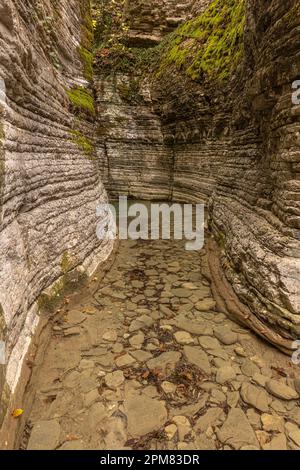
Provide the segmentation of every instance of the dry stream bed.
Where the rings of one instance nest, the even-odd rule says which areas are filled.
[[[22,449],[171,449],[300,449],[299,369],[293,365],[291,359],[264,342],[248,330],[238,325],[217,309],[211,292],[206,250],[187,252],[182,241],[121,241],[115,262],[95,293],[83,295],[80,301],[66,303],[52,324],[51,339],[41,359],[33,363],[33,374],[27,390],[32,396],[29,414],[20,444]]]

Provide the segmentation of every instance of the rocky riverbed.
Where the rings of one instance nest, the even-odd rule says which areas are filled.
[[[83,295],[83,302],[66,302],[52,326],[52,336],[44,357],[33,359],[33,375],[28,390],[34,390],[32,406],[19,447],[30,449],[200,449],[300,449],[299,371],[290,358],[255,336],[252,332],[237,324],[217,309],[211,290],[206,249],[199,252],[186,252],[184,242],[164,241],[122,241],[114,264],[94,294]]]

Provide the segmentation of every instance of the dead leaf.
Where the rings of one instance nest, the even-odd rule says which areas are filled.
[[[24,410],[20,408],[16,409],[14,409],[12,413],[12,417],[17,418],[21,416],[24,412]]]
[[[142,375],[142,379],[147,379],[149,377],[150,373],[149,371],[145,371]]]

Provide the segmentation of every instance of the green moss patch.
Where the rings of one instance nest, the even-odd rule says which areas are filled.
[[[96,116],[95,115],[94,97],[90,91],[83,87],[78,87],[67,90],[67,94],[72,105],[73,105],[74,111],[80,114],[88,114],[92,116]]]
[[[167,45],[167,49],[162,58],[159,75],[163,73],[164,67],[170,64],[175,64],[177,68],[184,70],[188,76],[194,80],[207,76],[211,79],[225,80],[229,78],[231,72],[235,69],[243,54],[243,42],[246,4],[245,0],[214,0],[204,13],[180,26],[170,37]]]
[[[83,47],[80,47],[78,50],[79,55],[81,59],[83,65],[84,75],[87,80],[91,81],[93,78],[93,55],[90,51]]]
[[[72,130],[70,131],[71,137],[71,139],[85,155],[91,159],[94,157],[95,148],[91,140],[86,137],[83,133],[77,130]]]

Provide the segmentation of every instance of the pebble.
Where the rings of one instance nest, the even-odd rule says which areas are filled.
[[[223,366],[218,369],[217,371],[216,378],[216,382],[220,384],[224,384],[225,383],[230,382],[236,378],[236,373],[234,369],[230,366],[226,365],[228,366]]]
[[[164,431],[166,435],[168,440],[172,440],[175,436],[177,432],[177,426],[175,424],[171,424],[167,426],[166,426],[164,430]]]
[[[192,344],[194,343],[194,339],[192,337],[188,332],[183,331],[179,331],[175,333],[174,334],[175,339],[179,344],[186,345]]]
[[[117,341],[118,335],[116,331],[114,330],[109,330],[105,332],[102,337],[103,340],[109,342],[113,342]]]
[[[117,389],[124,383],[125,379],[123,372],[120,370],[116,370],[118,371],[115,371],[106,375],[105,378],[105,382],[108,387],[112,389]]]
[[[126,354],[119,357],[115,360],[117,367],[121,368],[130,366],[136,362],[134,358],[131,355],[127,354]]]

